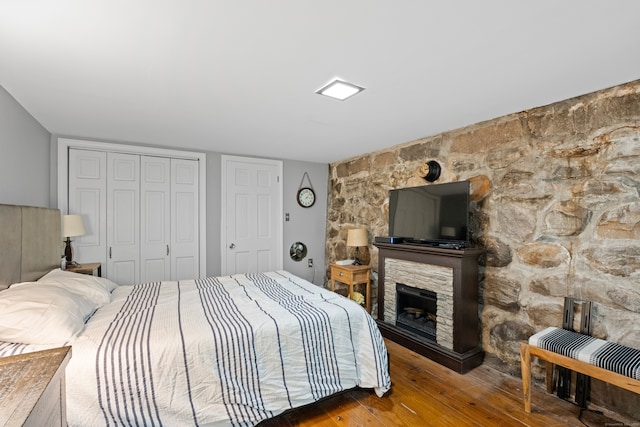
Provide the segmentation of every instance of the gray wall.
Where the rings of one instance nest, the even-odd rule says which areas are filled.
[[[0,86],[0,203],[7,204],[17,204],[47,207],[53,207],[50,203],[50,133],[23,108],[4,88]]]
[[[325,249],[328,184],[328,164],[290,161],[284,161],[283,170],[284,177],[283,192],[283,212],[289,215],[289,221],[283,220],[283,247],[285,251],[283,266],[285,270],[304,278],[313,283],[323,286],[326,281]],[[317,199],[311,208],[303,208],[297,203],[296,196],[305,172],[308,174]],[[288,253],[292,244],[298,241],[304,243],[307,247],[307,255],[302,261],[293,261]],[[313,259],[313,268],[308,267],[309,258]],[[308,182],[305,177],[304,186],[308,186]]]

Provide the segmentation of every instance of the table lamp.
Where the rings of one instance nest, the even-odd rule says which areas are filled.
[[[62,233],[66,240],[65,252],[64,252],[67,263],[67,265],[74,265],[78,264],[73,261],[73,254],[70,237],[84,236],[86,233],[81,215],[63,215],[62,222]]]
[[[346,245],[349,247],[355,247],[354,261],[352,265],[362,265],[360,259],[360,255],[359,246],[368,246],[368,242],[366,229],[362,228],[355,229],[348,229],[347,241]]]

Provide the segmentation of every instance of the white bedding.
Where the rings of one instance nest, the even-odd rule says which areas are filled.
[[[100,308],[88,322],[83,332],[72,341],[72,358],[67,370],[67,411],[69,424],[81,426],[106,425],[226,425],[251,426],[291,408],[300,406],[352,387],[374,388],[380,397],[390,388],[386,348],[374,320],[356,303],[283,271],[264,273],[118,287],[113,293],[111,302]],[[35,350],[39,346],[0,344],[0,355]]]

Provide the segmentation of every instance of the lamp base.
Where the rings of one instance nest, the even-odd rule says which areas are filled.
[[[362,265],[360,258],[359,247],[356,246],[354,256],[354,260],[352,264],[353,265]]]
[[[72,259],[73,255],[72,252],[71,241],[69,237],[66,237],[68,238],[64,241],[65,243],[65,248],[64,253],[66,260],[67,265],[69,266],[74,265],[74,263]]]

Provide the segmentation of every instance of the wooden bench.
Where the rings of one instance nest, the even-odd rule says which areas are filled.
[[[531,337],[529,342],[520,342],[520,351],[525,413],[531,413],[531,357],[534,356],[546,362],[546,387],[548,392],[553,392],[553,373],[554,365],[558,365],[574,371],[633,392],[640,395],[640,350],[634,349],[562,329],[556,328],[549,328]],[[625,354],[625,360],[616,360],[619,354]],[[594,348],[604,354],[594,355]],[[550,336],[555,336],[555,339],[544,340]],[[611,366],[615,368],[605,368],[601,366]],[[547,346],[554,350],[541,348]],[[605,348],[610,351],[600,351]],[[625,375],[618,372],[623,372],[630,375]]]

